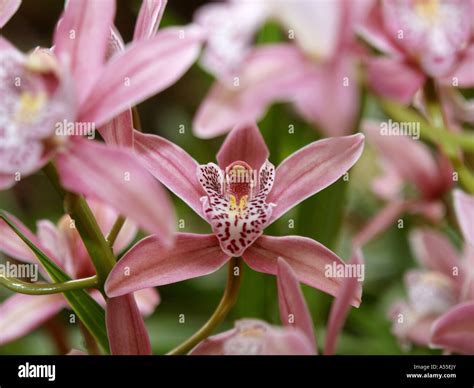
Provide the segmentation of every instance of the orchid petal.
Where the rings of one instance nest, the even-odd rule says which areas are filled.
[[[142,316],[146,317],[152,314],[161,301],[160,296],[157,290],[153,288],[143,289],[138,291],[134,293],[135,299],[139,310]]]
[[[69,0],[66,4],[64,13],[57,26],[54,36],[54,53],[72,70],[79,104],[83,101],[90,90],[104,63],[110,31],[115,13],[115,0],[93,0],[89,1],[77,0]]]
[[[474,246],[474,196],[469,195],[465,193],[460,190],[455,190],[453,195],[454,197],[454,205],[456,213],[457,219],[461,228],[464,237],[467,242]]]
[[[247,124],[238,125],[229,133],[221,147],[216,157],[220,167],[224,169],[232,163],[238,161],[243,161],[250,165],[255,170],[259,170],[268,158],[269,154],[269,151],[259,130],[255,123],[245,123]]]
[[[136,159],[125,150],[83,139],[76,139],[67,151],[59,154],[57,158],[57,164],[59,176],[64,187],[74,192],[80,193],[92,199],[96,199],[113,207],[116,212],[128,217],[150,233],[159,233],[160,237],[169,244],[173,240],[174,218],[170,201],[161,187],[144,169]]]
[[[455,250],[447,237],[436,231],[427,229],[418,229],[411,232],[410,237],[410,244],[415,254],[415,256],[423,266],[435,271],[440,272],[451,278],[453,275],[454,268],[460,267],[461,262],[459,256]]]
[[[195,26],[183,28],[169,28],[162,30],[153,38],[133,43],[127,47],[123,53],[112,58],[106,65],[96,82],[100,82],[100,87],[94,88],[80,107],[80,121],[93,122],[99,127],[120,113],[150,96],[165,89],[174,83],[186,72],[196,59],[199,53],[202,35]]]
[[[3,28],[6,24],[17,11],[21,4],[21,0],[0,0],[0,28]]]
[[[310,286],[321,290],[336,297],[342,284],[342,278],[335,276],[325,276],[329,267],[333,268],[334,266],[345,268],[345,264],[337,255],[321,244],[311,239],[305,237],[295,236],[275,237],[263,235],[251,246],[244,252],[243,257],[244,261],[253,269],[260,272],[276,275],[278,271],[277,263],[279,257],[284,257],[296,274],[298,280]],[[360,305],[360,296],[356,296],[352,302],[354,306]]]
[[[142,317],[138,309],[135,299],[133,295],[128,294],[117,298],[110,298],[107,300],[106,315],[106,321],[111,351],[112,355],[151,355],[151,346],[146,328]]]
[[[283,325],[300,329],[307,337],[312,344],[316,344],[312,319],[308,307],[306,303],[295,274],[291,267],[282,257],[277,258],[277,280],[279,301],[280,313],[280,317]]]
[[[126,253],[112,270],[105,284],[105,289],[108,296],[114,297],[146,288],[169,284],[209,274],[220,268],[230,258],[221,251],[217,238],[213,235],[205,235],[178,233],[174,247],[171,251],[165,247],[157,236],[150,236],[140,241]]]
[[[0,304],[0,346],[23,336],[36,328],[58,313],[61,309],[65,308],[67,304],[63,296],[59,294],[47,295],[33,295],[15,294]]]
[[[364,136],[360,134],[350,136],[324,139],[310,144],[285,159],[277,168],[274,186],[267,199],[267,203],[276,203],[272,213],[271,221],[275,220],[302,201],[322,190],[337,180],[352,167],[361,155],[364,144]]]
[[[467,302],[454,307],[439,318],[433,324],[431,334],[431,343],[435,346],[444,348],[456,352],[466,354],[474,354],[474,302]]]
[[[143,39],[148,39],[152,37],[156,34],[158,28],[166,6],[168,0],[143,0],[140,9],[135,26],[133,40],[136,41]]]
[[[225,133],[239,123],[256,121],[263,116],[268,106],[274,101],[293,101],[297,92],[305,85],[308,76],[313,70],[313,66],[301,52],[293,45],[279,44],[256,48],[246,57],[245,61],[234,76],[233,83],[225,80],[215,83],[199,108],[193,122],[193,131],[199,138],[211,138]]]
[[[134,139],[135,143],[135,151],[141,161],[151,174],[155,177],[170,190],[185,202],[199,215],[204,218],[200,198],[205,194],[196,176],[196,172],[199,165],[193,158],[182,149],[173,143],[159,136],[148,134],[142,134],[141,132],[135,131]]]
[[[119,114],[108,122],[102,126],[98,129],[100,134],[106,143],[119,146],[129,147],[133,147],[133,128],[132,113],[130,109],[129,109]]]
[[[332,305],[329,317],[328,326],[328,330],[326,336],[324,355],[330,355],[334,353],[336,342],[339,334],[343,326],[350,308],[352,300],[360,295],[361,295],[361,286],[357,278],[353,276],[345,278],[338,294]],[[360,266],[364,265],[361,251],[354,252],[349,264]]]

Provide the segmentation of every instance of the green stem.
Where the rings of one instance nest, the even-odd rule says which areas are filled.
[[[168,355],[179,355],[188,353],[191,350],[199,343],[210,335],[216,327],[220,325],[235,304],[238,298],[238,292],[240,287],[241,279],[242,262],[241,258],[232,258],[228,266],[228,272],[226,288],[219,304],[214,312],[207,322],[192,336],[169,352]],[[237,268],[238,275],[234,275]]]
[[[65,191],[60,184],[56,169],[53,164],[49,163],[43,170],[64,201],[64,206],[66,211],[74,221],[77,229],[85,245],[96,270],[99,283],[99,289],[103,292],[103,285],[109,273],[115,264],[116,260],[112,250],[102,233],[93,214],[84,198],[75,194]]]
[[[44,295],[61,293],[72,290],[91,288],[96,288],[98,285],[98,281],[96,276],[75,280],[73,280],[61,283],[55,283],[51,284],[47,283],[41,284],[30,283],[24,282],[15,278],[7,278],[3,276],[0,276],[0,284],[14,292],[31,295]]]
[[[126,219],[122,216],[118,216],[112,227],[112,228],[108,235],[106,239],[107,240],[110,247],[112,248],[124,224]]]

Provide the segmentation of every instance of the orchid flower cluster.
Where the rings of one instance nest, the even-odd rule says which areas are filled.
[[[69,310],[69,323],[79,323],[86,349],[62,349],[69,354],[151,355],[150,334],[144,319],[153,315],[161,300],[157,288],[209,275],[227,266],[227,282],[219,305],[201,328],[167,354],[211,355],[258,354],[335,354],[337,341],[352,307],[360,307],[366,262],[361,251],[409,214],[419,222],[409,233],[409,242],[420,267],[405,274],[407,299],[395,300],[387,315],[400,344],[442,348],[446,352],[474,354],[474,179],[472,170],[474,106],[463,91],[474,86],[474,3],[469,0],[303,0],[229,1],[205,4],[196,11],[191,24],[159,28],[167,0],[142,0],[131,41],[126,44],[115,23],[116,0],[68,0],[55,27],[50,47],[36,47],[25,54],[0,35],[0,189],[12,192],[18,183],[40,172],[55,190],[57,202],[63,205],[64,215],[55,223],[48,219],[38,220],[34,232],[7,210],[0,211],[0,252],[16,265],[39,266],[41,281],[25,281],[0,270],[0,284],[14,293],[0,303],[0,347],[44,325],[65,308]],[[351,181],[368,156],[377,161],[379,173],[368,185],[383,206],[373,217],[349,224],[348,261],[314,238],[292,233],[274,233],[277,224],[328,188]],[[201,164],[176,142],[140,126],[137,105],[177,83],[196,63],[215,79],[192,118],[192,134],[201,140],[226,135],[218,151]],[[281,327],[256,318],[238,319],[230,330],[215,334],[239,299],[239,288],[247,270],[275,276]],[[316,129],[318,137],[280,158],[281,151],[268,141],[287,136],[274,130],[269,136],[259,127],[274,103],[285,103],[299,119]],[[324,347],[318,347],[320,340],[300,283],[334,297],[324,327]],[[175,202],[169,192],[186,203],[209,233],[182,232],[176,224]],[[21,0],[0,0],[0,28],[4,27],[21,7]],[[464,244],[461,254],[442,230],[449,228]],[[262,39],[262,30],[276,31],[276,40]],[[366,111],[370,104],[379,110],[379,116]]]

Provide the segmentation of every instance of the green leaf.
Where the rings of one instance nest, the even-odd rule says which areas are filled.
[[[109,345],[105,321],[105,311],[86,291],[82,290],[66,291],[64,295],[72,308],[85,326],[104,350],[109,354]],[[72,280],[69,276],[40,249],[31,242],[15,225],[6,215],[4,212],[0,212],[0,218],[4,220],[9,226],[28,246],[34,253],[44,268],[55,282],[64,282]]]

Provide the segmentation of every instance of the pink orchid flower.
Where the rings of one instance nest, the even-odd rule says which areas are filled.
[[[17,11],[21,4],[21,0],[0,0],[0,28],[3,28],[6,24]]]
[[[291,267],[283,258],[279,257],[277,261],[277,279],[280,316],[283,328],[273,326],[263,321],[254,319],[246,319],[237,321],[233,329],[208,338],[195,347],[189,354],[194,355],[314,355],[318,353],[314,331],[314,325],[307,305],[302,294],[296,275]],[[326,339],[325,354],[332,354],[339,332],[343,325],[347,314],[351,306],[351,301],[362,292],[356,278],[345,278],[340,292],[332,306]],[[360,264],[360,258],[354,258],[351,262]]]
[[[58,265],[73,278],[82,278],[92,276],[96,273],[85,247],[69,216],[63,216],[56,225],[47,220],[42,220],[37,223],[37,234],[35,235],[15,217],[10,215],[17,227]],[[33,330],[58,313],[64,308],[68,308],[68,303],[62,294],[40,295],[33,295],[15,294],[0,304],[0,345],[14,340]],[[38,265],[37,259],[31,250],[24,243],[8,226],[4,221],[0,221],[0,230],[2,237],[0,241],[0,251],[19,261]],[[146,316],[152,314],[161,299],[155,289],[149,288],[138,292],[131,296],[123,297],[132,306],[125,312],[140,321],[140,317],[135,314],[135,298],[141,315]],[[91,208],[103,233],[109,233],[117,216],[116,212],[109,207],[96,202],[90,202]],[[130,245],[137,231],[137,227],[127,220],[114,243],[114,251],[117,255]],[[100,292],[95,290],[90,293],[104,307],[106,303]],[[119,324],[123,325],[128,315],[122,315]],[[111,338],[111,345],[117,347],[116,341]],[[109,317],[111,308],[108,301],[107,307]],[[108,321],[108,328],[110,333],[112,324]],[[48,280],[48,276],[43,270],[42,275]],[[123,331],[119,341],[124,341]]]
[[[104,62],[115,11],[115,0],[70,0],[54,32],[54,50],[38,49],[27,55],[21,54],[3,38],[0,39],[1,72],[0,93],[2,97],[0,131],[2,142],[0,148],[0,183],[3,188],[11,186],[19,176],[33,173],[51,159],[56,162],[62,185],[67,189],[109,204],[124,215],[131,218],[147,231],[158,234],[166,241],[171,242],[174,223],[170,202],[163,190],[127,150],[86,139],[81,136],[63,136],[71,125],[74,133],[88,126],[100,128],[118,115],[149,96],[170,86],[189,68],[198,56],[202,35],[196,27],[167,28],[148,39],[138,39]],[[143,10],[137,26],[142,31],[148,17]],[[156,12],[152,12],[153,19],[150,24],[156,23]],[[145,32],[136,33],[140,38]]]
[[[472,75],[472,64],[474,60],[474,46],[472,42],[472,21],[474,6],[470,0],[383,0],[375,4],[361,31],[362,36],[385,56],[367,57],[367,70],[369,81],[375,92],[405,103],[410,103],[416,91],[420,89],[428,77],[432,77],[447,85],[465,87],[474,85],[474,79]]]
[[[454,204],[457,218],[462,232],[466,242],[465,246],[470,255],[466,257],[468,261],[470,280],[467,291],[470,292],[470,298],[466,301],[457,305],[446,312],[435,321],[432,326],[430,342],[433,346],[440,347],[454,352],[466,354],[474,354],[474,261],[474,196],[465,193],[457,189],[454,193]]]
[[[410,236],[411,246],[423,269],[413,270],[407,273],[406,280],[408,295],[408,301],[397,302],[392,309],[391,314],[394,321],[393,332],[405,344],[414,343],[419,345],[428,346],[439,341],[438,346],[450,349],[450,334],[458,335],[457,329],[462,330],[461,326],[447,329],[453,313],[456,320],[460,306],[472,304],[474,300],[474,248],[467,242],[461,255],[454,248],[447,237],[436,231],[429,229],[419,229],[412,232]],[[459,214],[459,209],[457,214],[462,228],[467,215]],[[459,203],[459,196],[464,194],[457,192],[455,196],[455,203]],[[469,322],[468,317],[461,313],[461,317]],[[452,349],[457,349],[454,345]]]
[[[298,236],[275,237],[262,235],[265,228],[297,204],[336,181],[357,161],[363,151],[364,137],[360,134],[344,137],[326,139],[312,143],[287,158],[276,170],[268,160],[269,152],[258,128],[254,125],[249,124],[236,127],[227,137],[217,155],[218,164],[210,163],[201,166],[181,148],[161,137],[149,134],[135,133],[135,151],[149,171],[168,188],[187,203],[194,211],[210,224],[213,234],[177,233],[175,248],[168,250],[164,249],[163,244],[154,236],[147,237],[135,245],[117,264],[111,272],[105,286],[108,296],[118,296],[147,287],[172,283],[208,274],[217,270],[233,256],[242,256],[244,261],[254,270],[276,275],[278,256],[285,257],[295,271],[300,281],[336,296],[341,283],[340,278],[329,278],[324,275],[325,264],[344,264],[340,258],[324,246],[311,239]]]
[[[244,121],[254,121],[263,117],[268,107],[276,101],[292,102],[305,119],[318,125],[327,136],[338,136],[350,133],[353,129],[359,106],[359,91],[355,65],[358,51],[354,38],[354,28],[367,14],[371,1],[308,1],[304,0],[286,1],[269,0],[265,1],[232,1],[222,4],[209,4],[202,7],[196,15],[196,20],[207,32],[207,46],[202,59],[203,65],[218,78],[194,117],[193,130],[198,137],[208,138],[226,133],[238,123]],[[276,20],[288,33],[289,39],[295,43],[281,43],[252,47],[251,43],[256,33],[267,20]]]
[[[365,121],[364,126],[364,131],[368,138],[370,144],[374,146],[379,158],[383,174],[373,181],[372,189],[377,196],[386,201],[387,205],[364,226],[354,239],[358,245],[363,245],[388,228],[405,212],[420,214],[434,222],[440,221],[444,214],[444,206],[441,200],[443,195],[453,186],[453,172],[450,162],[442,155],[434,156],[428,147],[418,140],[405,136],[395,136],[383,135],[380,122]],[[404,194],[408,186],[415,191],[410,197]]]

